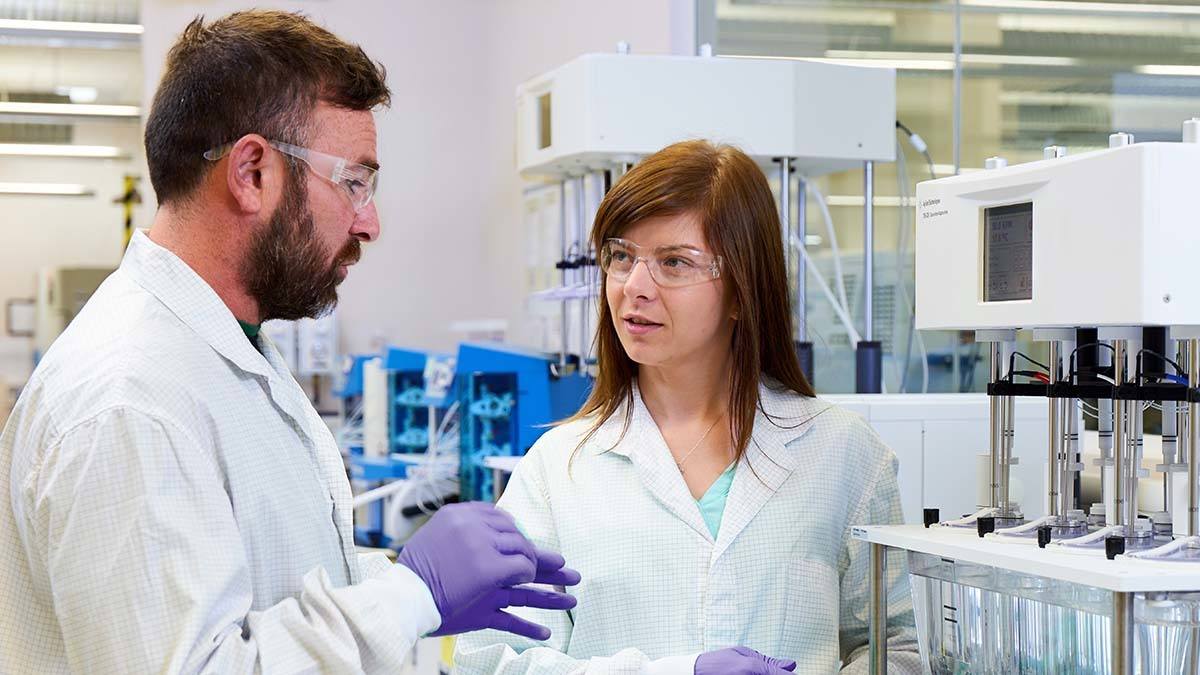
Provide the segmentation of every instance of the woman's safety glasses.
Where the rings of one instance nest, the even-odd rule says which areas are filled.
[[[348,196],[355,211],[361,211],[371,202],[376,189],[378,173],[376,169],[338,157],[295,145],[271,140],[270,145],[278,151],[305,162],[316,174],[341,188]],[[206,151],[203,155],[206,160],[217,161],[230,151],[234,144],[227,144]]]
[[[660,246],[650,251],[630,241],[617,238],[610,238],[604,242],[600,259],[600,265],[605,274],[614,281],[623,282],[629,278],[638,261],[644,262],[652,279],[661,287],[679,287],[692,285],[716,279],[720,276],[721,258],[695,249],[683,246]]]

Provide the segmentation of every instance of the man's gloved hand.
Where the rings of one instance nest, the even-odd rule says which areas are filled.
[[[739,646],[701,654],[695,662],[694,675],[783,675],[794,670],[796,666],[795,661],[779,659],[767,656],[749,648]]]
[[[511,516],[489,504],[473,502],[442,507],[406,544],[397,559],[420,577],[429,588],[443,622],[432,635],[447,635],[491,628],[515,633],[532,639],[543,640],[549,637],[550,629],[518,618],[504,611],[506,607],[520,606],[556,610],[572,609],[577,602],[573,596],[553,591],[518,586],[527,583],[567,586],[579,584],[579,573],[564,567],[565,560],[556,553],[536,549],[519,531]]]

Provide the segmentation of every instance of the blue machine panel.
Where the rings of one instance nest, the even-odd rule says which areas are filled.
[[[508,345],[463,343],[459,349],[457,363],[461,399],[461,491],[463,499],[491,501],[493,497],[492,472],[482,464],[486,456],[523,456],[550,425],[573,414],[584,401],[591,385],[591,379],[576,374],[561,378],[551,374],[554,357],[535,351]]]

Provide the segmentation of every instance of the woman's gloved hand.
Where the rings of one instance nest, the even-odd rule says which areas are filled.
[[[559,554],[538,549],[521,534],[511,516],[489,504],[474,502],[442,507],[405,545],[396,559],[419,576],[429,588],[442,619],[441,626],[431,635],[446,635],[490,628],[511,632],[537,640],[546,640],[550,630],[502,611],[508,607],[521,606],[564,611],[576,605],[575,597],[563,593],[519,586],[528,583],[567,586],[579,584],[579,573],[565,567],[565,561]]]
[[[796,666],[796,661],[773,658],[746,647],[739,646],[701,654],[695,662],[694,675],[781,675],[793,671]]]

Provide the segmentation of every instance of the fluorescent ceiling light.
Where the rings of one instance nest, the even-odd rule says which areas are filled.
[[[1145,65],[1135,66],[1134,71],[1141,74],[1156,75],[1193,76],[1200,76],[1200,66],[1188,65],[1164,65],[1151,64]]]
[[[120,148],[113,146],[101,146],[54,144],[34,144],[0,143],[0,156],[58,157],[87,158],[103,158],[112,159],[126,157],[125,153]]]
[[[955,175],[954,166],[953,164],[934,164],[933,168],[935,175],[944,176],[948,176]],[[976,167],[963,167],[959,166],[959,173],[967,173],[982,170]]]
[[[1010,9],[1031,12],[1060,12],[1094,14],[1133,15],[1159,14],[1200,16],[1200,6],[1192,5],[1181,5],[1077,1],[1051,0],[962,0],[963,8]]]
[[[141,36],[144,32],[144,27],[138,24],[104,23],[7,19],[0,19],[0,31],[22,31],[60,34],[61,33],[106,34]]]
[[[805,60],[842,65],[849,65],[862,67],[891,68],[898,70],[914,70],[949,71],[954,69],[954,62],[949,60],[901,59],[871,58],[810,58]]]
[[[72,104],[88,104],[95,103],[99,96],[97,87],[83,86],[59,86],[55,88],[55,93],[61,96],[67,96]]]
[[[85,196],[90,196],[95,194],[94,190],[86,186],[79,184],[51,183],[22,183],[0,182],[0,194],[23,195]]]
[[[99,117],[140,117],[140,107],[130,105],[110,105],[88,104],[20,102],[7,101],[0,103],[0,114],[53,115]]]
[[[829,195],[826,200],[829,206],[848,207],[862,207],[865,201],[863,196],[853,195]],[[902,197],[896,196],[874,196],[873,200],[874,206],[894,207],[898,207],[902,205]],[[905,207],[914,207],[916,203],[916,198],[909,198],[903,201]]]
[[[825,57],[833,59],[854,59],[862,62],[879,61],[900,61],[919,64],[939,64],[932,70],[953,69],[953,59],[947,53],[939,52],[866,51],[854,50],[826,50]],[[969,65],[1020,65],[1043,66],[1078,66],[1080,60],[1070,57],[1030,56],[990,54],[965,54],[961,57],[963,63]]]
[[[953,70],[953,61],[922,60],[918,59],[866,59],[770,56],[738,55],[721,55],[722,58],[756,59],[802,61],[807,61],[840,65],[851,65],[863,67],[873,67],[912,70]]]

